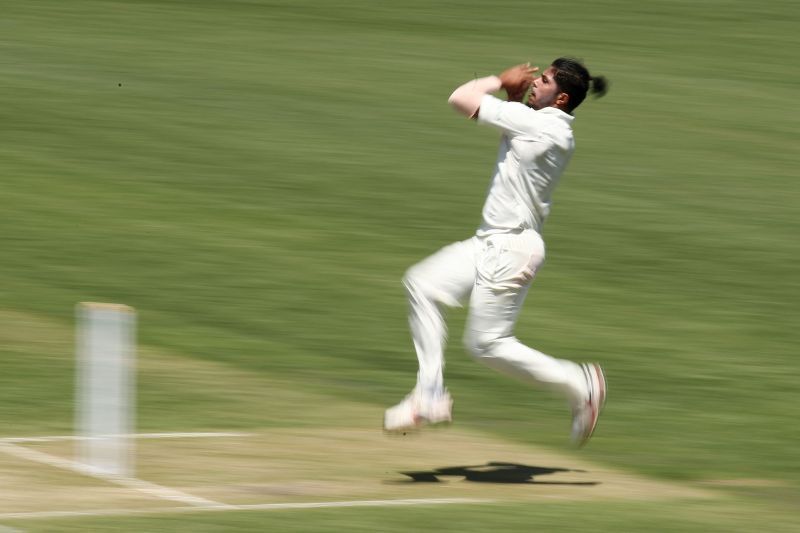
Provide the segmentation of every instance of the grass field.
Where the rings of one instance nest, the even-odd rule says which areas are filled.
[[[138,478],[228,505],[224,512],[173,510],[180,505],[14,455],[21,448],[64,459],[71,456],[69,440],[0,446],[0,531],[324,531],[509,530],[796,531],[800,526],[799,405],[797,401],[800,232],[796,97],[799,4],[781,0],[530,2],[311,0],[3,1],[0,21],[0,439],[72,433],[74,304],[81,301],[123,302],[139,311],[139,432],[234,432],[234,438],[141,440]],[[578,147],[544,231],[549,253],[517,327],[520,339],[554,356],[602,361],[609,377],[610,401],[593,442],[579,453],[564,448],[569,420],[561,400],[511,381],[470,360],[460,345],[464,310],[451,311],[447,380],[456,402],[456,426],[409,439],[387,439],[380,432],[381,411],[412,388],[416,363],[405,324],[404,269],[449,242],[469,237],[476,227],[495,151],[496,133],[453,114],[445,99],[458,83],[528,60],[543,66],[558,55],[577,55],[613,83],[607,97],[580,106],[575,124]],[[467,502],[407,507],[247,508],[265,504],[439,498]],[[435,472],[460,464],[492,474],[492,461],[523,465],[479,483],[457,475],[432,483],[411,483],[404,471]],[[97,510],[121,510],[104,516],[35,513]]]

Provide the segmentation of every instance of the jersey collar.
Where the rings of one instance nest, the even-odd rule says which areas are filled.
[[[552,115],[565,121],[566,123],[571,124],[575,117],[565,112],[560,109],[551,106],[540,109],[538,112],[547,114]]]

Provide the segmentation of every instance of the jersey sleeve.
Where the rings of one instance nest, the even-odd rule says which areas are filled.
[[[482,97],[477,119],[479,123],[492,125],[512,136],[527,133],[534,133],[537,128],[538,118],[535,111],[521,103],[504,101],[488,94]]]

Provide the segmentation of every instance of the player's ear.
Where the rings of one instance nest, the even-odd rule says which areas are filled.
[[[555,103],[559,108],[566,108],[569,101],[569,94],[565,92],[562,92],[558,94],[556,98]]]

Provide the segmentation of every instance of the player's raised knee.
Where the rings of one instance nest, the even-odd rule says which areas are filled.
[[[403,285],[408,293],[412,294],[418,292],[422,291],[422,285],[418,271],[413,265],[405,272],[402,281]]]

